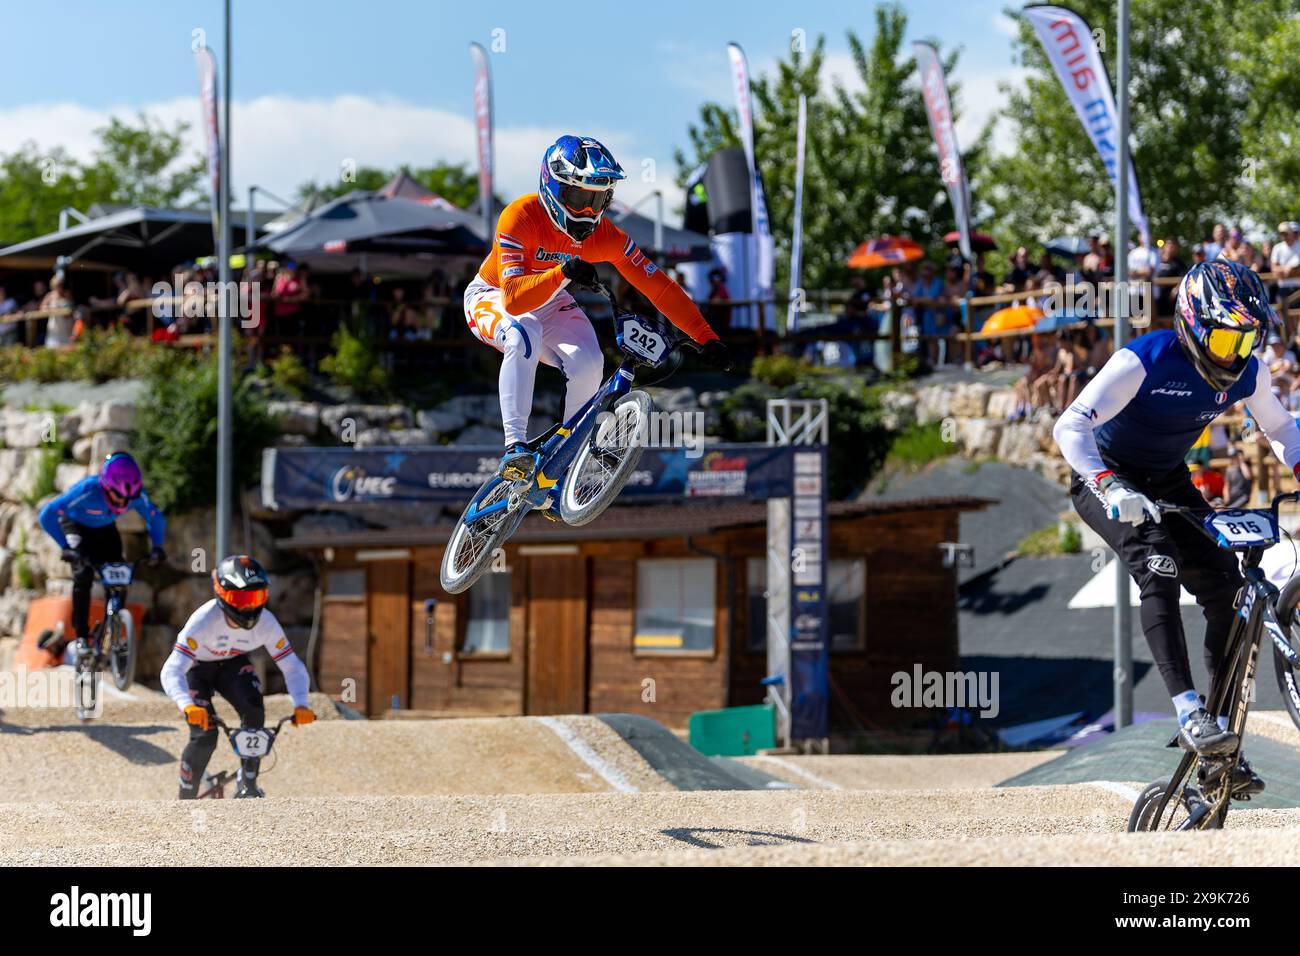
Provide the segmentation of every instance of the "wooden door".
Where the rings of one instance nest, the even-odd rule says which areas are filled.
[[[580,556],[547,555],[528,558],[527,677],[526,714],[569,714],[586,713],[587,705],[587,559]]]
[[[374,716],[392,708],[395,697],[399,708],[409,708],[410,607],[409,581],[410,575],[410,561],[404,559],[371,562],[367,564],[368,619],[368,654],[367,713]]]

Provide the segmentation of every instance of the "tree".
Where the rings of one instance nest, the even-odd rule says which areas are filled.
[[[84,210],[95,203],[148,204],[174,207],[196,198],[204,163],[200,157],[187,164],[182,160],[184,122],[168,129],[141,113],[138,127],[113,118],[108,126],[95,131],[99,142],[90,162],[78,162],[58,146],[43,152],[34,142],[23,143],[13,152],[0,156],[0,242],[8,244],[43,235],[57,227],[59,211],[68,206]]]
[[[478,197],[478,175],[463,164],[438,163],[432,166],[415,169],[403,164],[395,171],[366,166],[357,168],[354,179],[339,180],[319,185],[312,180],[298,187],[299,199],[315,195],[327,200],[337,198],[355,190],[377,190],[400,172],[404,172],[425,187],[460,208],[468,208],[476,202]]]
[[[1191,241],[1207,235],[1214,221],[1233,221],[1249,210],[1274,221],[1292,212],[1290,201],[1300,168],[1296,155],[1297,121],[1293,105],[1300,90],[1290,53],[1300,36],[1290,1],[1263,0],[1246,8],[1223,0],[1205,0],[1190,16],[1184,0],[1133,0],[1130,24],[1130,101],[1132,153],[1144,206],[1155,239],[1171,233]],[[1005,247],[1036,243],[1063,233],[1109,232],[1113,227],[1114,191],[1030,24],[1022,20],[1016,49],[1029,74],[1023,87],[1012,90],[1001,117],[1008,123],[1016,149],[991,160],[973,186],[975,197],[991,207],[992,230]],[[1115,86],[1114,27],[1117,6],[1113,0],[1078,0],[1070,5],[1108,42],[1102,56]]]
[[[847,37],[860,89],[850,89],[837,80],[828,87],[822,80],[826,40],[820,36],[806,55],[797,49],[777,65],[775,75],[754,78],[756,163],[763,174],[773,232],[777,243],[777,286],[788,284],[789,245],[792,228],[797,111],[800,92],[808,97],[808,132],[804,192],[804,260],[802,282],[807,287],[845,286],[849,271],[845,263],[852,250],[865,239],[882,234],[909,234],[925,244],[955,227],[943,187],[913,57],[902,52],[907,16],[897,4],[882,4],[875,8],[876,32],[869,48],[851,31]],[[717,103],[704,103],[697,122],[688,128],[691,152],[675,151],[680,182],[718,149],[740,145],[734,111]],[[967,168],[979,166],[987,137],[982,137],[965,152]],[[960,84],[950,84],[955,114],[959,114]],[[953,52],[943,58],[946,73],[952,74],[958,57]]]

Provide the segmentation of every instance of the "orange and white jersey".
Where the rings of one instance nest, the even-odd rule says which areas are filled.
[[[192,701],[185,676],[193,664],[220,661],[248,653],[260,647],[265,649],[284,675],[286,686],[296,706],[307,706],[309,675],[304,665],[294,652],[279,622],[269,610],[264,610],[254,628],[246,629],[230,626],[215,597],[199,607],[182,628],[161,673],[163,689],[183,711]]]
[[[538,310],[570,282],[561,272],[563,264],[573,258],[609,263],[676,326],[700,344],[718,338],[687,294],[655,265],[621,229],[604,217],[591,237],[578,244],[554,226],[535,193],[518,198],[507,206],[500,216],[493,245],[478,274],[482,281],[502,291],[502,306],[509,315],[518,316]]]

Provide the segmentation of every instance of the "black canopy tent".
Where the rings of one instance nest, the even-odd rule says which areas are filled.
[[[73,265],[82,262],[121,267],[141,273],[158,274],[175,265],[213,254],[214,242],[211,216],[205,211],[175,210],[139,205],[107,213],[58,231],[0,249],[0,267],[9,262],[29,262],[33,259],[49,259],[51,266],[60,261]],[[244,229],[242,223],[231,223],[235,243],[243,242]]]
[[[700,233],[662,224],[663,249],[657,249],[655,243],[655,220],[635,211],[616,200],[606,214],[610,220],[627,234],[643,252],[651,253],[675,261],[709,261],[712,257],[710,238]]]
[[[373,260],[390,262],[413,256],[409,265],[414,275],[432,269],[437,256],[483,254],[484,242],[474,228],[473,218],[461,210],[358,190],[318,207],[281,232],[259,239],[258,244],[282,257],[308,262],[321,271],[347,271],[358,266],[363,255]]]

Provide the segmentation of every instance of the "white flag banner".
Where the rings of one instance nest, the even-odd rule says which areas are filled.
[[[962,256],[968,261],[972,261],[969,189],[955,132],[950,99],[942,66],[935,48],[928,43],[916,42],[914,48],[929,125],[937,148],[942,180],[949,196],[959,237],[959,246]]]
[[[802,225],[802,210],[806,136],[806,96],[801,94],[799,100],[796,145],[795,186],[791,248],[790,284],[787,323],[787,332],[797,331],[799,313],[804,304],[801,283]]]
[[[746,156],[751,186],[752,230],[756,267],[752,269],[746,298],[767,300],[771,296],[774,283],[775,263],[775,248],[770,226],[763,187],[756,165],[754,146],[751,90],[747,62],[744,52],[738,44],[728,43],[728,52],[732,68],[734,89],[742,143]]]
[[[486,241],[490,247],[493,241],[494,227],[493,202],[493,173],[494,157],[491,73],[487,52],[480,43],[470,43],[470,49],[475,71],[473,94],[479,174],[480,209],[483,216]]]
[[[221,158],[216,81],[217,77],[217,64],[213,53],[208,47],[199,47],[193,51],[200,85],[200,96],[204,128],[206,137],[211,216],[213,222],[214,250],[220,242],[220,206]]]
[[[1033,27],[1066,93],[1102,160],[1112,184],[1116,181],[1118,161],[1118,128],[1116,104],[1111,84],[1088,24],[1077,14],[1065,8],[1051,5],[1032,5],[1022,11]],[[1150,245],[1149,227],[1142,208],[1134,165],[1130,159],[1128,166],[1128,213],[1144,244]]]

